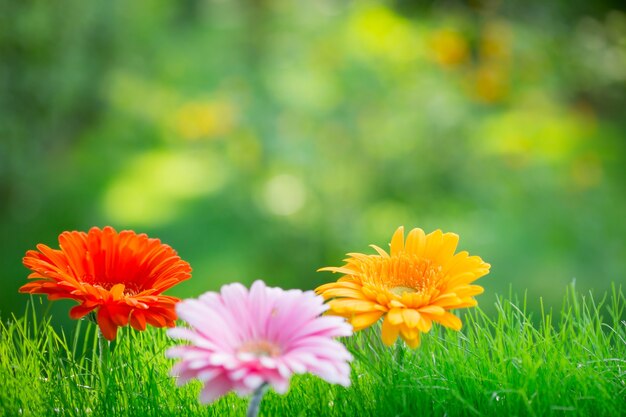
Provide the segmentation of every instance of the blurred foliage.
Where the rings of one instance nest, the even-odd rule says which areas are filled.
[[[496,1],[411,2],[247,0],[110,2],[0,0],[0,259],[4,268],[0,303],[2,315],[22,309],[27,297],[15,294],[28,273],[20,262],[24,252],[40,242],[55,246],[59,232],[107,224],[148,233],[173,246],[194,267],[194,276],[171,293],[189,297],[227,282],[262,278],[273,285],[309,289],[334,278],[316,268],[340,264],[345,252],[366,251],[369,243],[385,246],[397,225],[459,232],[463,248],[493,264],[492,273],[480,282],[486,287],[485,304],[509,287],[529,290],[531,305],[541,296],[549,303],[559,299],[564,286],[575,278],[581,288],[607,289],[609,281],[623,281],[626,270],[626,145],[625,141],[626,15],[618,2],[523,2],[523,8]]]

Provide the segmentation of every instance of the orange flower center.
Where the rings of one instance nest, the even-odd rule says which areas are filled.
[[[92,281],[87,279],[84,281],[94,286],[98,286],[108,291],[115,285],[120,284],[124,284],[124,294],[132,296],[137,294],[143,291],[143,288],[138,284],[134,282],[127,282],[123,280],[119,282],[101,281]]]
[[[370,256],[361,266],[361,270],[363,282],[383,288],[399,296],[406,292],[415,293],[425,293],[438,287],[442,277],[441,266],[434,264],[433,260],[421,258],[412,254],[405,254],[403,253],[389,258],[374,256]]]
[[[244,343],[238,350],[239,353],[250,353],[258,357],[266,356],[269,357],[278,357],[281,353],[281,349],[274,343],[264,340],[252,340]]]

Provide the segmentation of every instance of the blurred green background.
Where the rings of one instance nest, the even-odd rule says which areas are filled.
[[[56,247],[59,232],[108,225],[145,232],[173,246],[194,268],[194,277],[169,292],[185,298],[233,281],[264,279],[272,285],[310,289],[337,276],[315,272],[318,267],[341,264],[345,252],[368,252],[370,242],[385,247],[398,225],[460,233],[460,247],[492,263],[492,273],[480,281],[487,291],[478,300],[489,309],[496,293],[528,290],[530,304],[536,307],[540,296],[549,305],[558,305],[569,282],[600,292],[626,277],[626,95],[626,15],[621,1],[565,2],[435,1],[412,2],[249,0],[120,1],[90,2],[79,0],[0,0],[0,260],[2,267],[0,314],[21,313],[29,296],[16,294],[29,272],[20,264],[23,253],[40,242]],[[67,302],[53,306],[56,321],[67,320]]]

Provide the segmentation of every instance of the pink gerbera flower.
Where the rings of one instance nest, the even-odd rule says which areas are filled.
[[[281,394],[287,391],[291,375],[309,372],[329,382],[348,386],[350,371],[348,363],[352,357],[345,347],[333,338],[352,335],[352,328],[341,317],[319,315],[329,308],[320,296],[316,296],[313,291],[287,290],[267,287],[262,281],[256,281],[249,291],[242,285],[237,283],[223,286],[220,293],[208,292],[196,299],[183,300],[175,306],[179,317],[189,324],[191,328],[177,327],[168,331],[168,336],[189,341],[190,345],[178,346],[168,349],[167,357],[182,359],[172,367],[172,375],[178,377],[178,383],[183,384],[195,377],[205,384],[200,395],[200,402],[210,403],[233,389],[240,395],[247,395],[268,384]]]

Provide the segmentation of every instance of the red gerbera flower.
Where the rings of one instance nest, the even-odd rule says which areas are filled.
[[[157,327],[173,327],[176,319],[175,305],[180,299],[162,294],[165,290],[191,277],[191,266],[181,259],[171,247],[145,235],[126,230],[119,233],[109,226],[102,229],[95,227],[88,232],[63,232],[59,237],[60,251],[41,244],[37,245],[38,251],[29,250],[23,260],[24,265],[33,271],[28,277],[36,280],[21,287],[19,292],[35,294],[46,294],[50,300],[69,298],[81,303],[70,310],[70,317],[75,320],[97,309],[97,322],[105,339],[115,340],[118,327],[129,325],[138,330],[145,330],[147,324]]]

